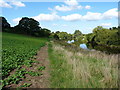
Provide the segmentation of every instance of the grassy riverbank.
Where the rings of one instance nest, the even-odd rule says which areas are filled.
[[[92,51],[88,52],[82,50],[76,51],[75,52],[75,48],[67,47],[63,46],[59,44],[57,44],[51,43],[53,44],[49,44],[49,57],[51,64],[51,87],[54,88],[115,88],[117,87],[118,73],[118,55],[113,54],[109,55],[102,53],[98,51]]]

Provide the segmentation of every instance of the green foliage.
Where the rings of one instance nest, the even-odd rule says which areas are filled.
[[[38,70],[42,71],[43,70],[45,69],[45,66],[41,66],[37,68],[39,69]]]
[[[68,34],[67,32],[61,32],[57,31],[56,33],[52,33],[50,37],[56,39],[56,40],[60,40],[65,41],[72,40],[73,38],[72,34]]]
[[[77,41],[79,40],[77,39],[80,39],[82,34],[81,31],[77,30],[75,30],[74,35],[74,40]]]
[[[112,55],[108,55],[100,52],[94,51],[95,52],[81,50],[77,48],[78,51],[76,51],[76,48],[68,47],[64,47],[60,45],[55,43],[55,45],[53,42],[52,47],[50,44],[49,47],[49,58],[51,65],[52,70],[51,71],[51,88],[118,88],[118,81],[118,65],[116,56]]]
[[[26,71],[26,74],[29,74],[31,76],[38,76],[43,75],[39,72],[35,72],[31,71]]]
[[[37,52],[40,48],[41,47],[45,45],[45,44],[48,40],[44,38],[37,38],[24,36],[15,34],[3,33],[2,40],[3,40],[2,45],[3,46],[2,49],[2,71],[3,81],[5,77],[8,77],[9,73],[13,70],[18,68],[18,69],[22,66],[20,65],[25,65],[30,67],[33,62],[34,64],[34,61],[30,59],[34,58],[32,57],[34,56],[38,53]],[[14,79],[18,76],[10,76],[10,77],[7,82],[12,83],[9,81],[13,81],[17,82],[19,80]],[[20,72],[16,75],[19,75],[21,77],[19,74],[21,74],[23,71]],[[6,80],[3,82],[6,83]],[[36,75],[38,75],[37,73]]]
[[[24,62],[24,66],[25,65],[29,67],[31,67],[33,62],[34,63],[36,62],[33,60],[25,60]]]
[[[21,78],[25,78],[25,74],[29,74],[31,76],[38,76],[43,75],[39,72],[28,71],[27,72],[25,68],[21,69],[17,69],[14,75],[13,73],[11,76],[9,76],[5,79],[0,82],[2,82],[2,86],[5,86],[11,84],[19,84],[17,83],[23,79]]]
[[[39,36],[44,37],[49,37],[51,33],[51,31],[49,29],[43,28],[39,31]]]
[[[71,35],[66,32],[60,32],[58,35],[60,40],[65,40],[66,41],[70,39],[71,39]]]
[[[100,26],[96,27],[93,31],[93,33],[89,34],[86,35],[86,36],[88,43],[90,43],[94,41],[95,43],[105,45],[120,45],[120,40],[119,35],[118,31],[119,32],[118,28],[107,29],[102,27],[103,26]]]
[[[88,43],[92,42],[92,40],[95,35],[92,33],[88,33],[90,34],[86,34],[87,41]]]
[[[52,44],[49,44],[49,50],[48,48],[50,62],[51,64],[51,66],[50,66],[52,70],[50,72],[51,78],[50,79],[51,83],[50,84],[50,88],[68,88],[69,86],[69,88],[73,87],[74,88],[71,82],[71,71],[69,71],[69,69],[67,68],[69,68],[66,63],[64,59],[66,59],[62,57],[65,55],[61,54],[61,52],[55,52],[55,50],[53,48]],[[71,86],[70,84],[71,83]]]
[[[15,31],[15,32],[23,34],[32,35],[33,34],[34,36],[34,32],[38,32],[39,31],[41,27],[39,27],[39,22],[31,18],[25,17],[20,20],[18,25],[17,26],[16,25],[14,29]]]
[[[82,35],[82,32],[78,30],[75,30],[74,35],[77,36]]]
[[[101,26],[97,26],[97,27],[93,29],[93,33],[96,33],[100,30],[106,29]]]
[[[14,73],[16,74],[12,74],[12,75],[7,77],[6,79],[2,80],[2,86],[8,85],[11,84],[16,84],[23,78],[25,78],[24,74],[25,75],[26,74],[26,70],[23,68],[24,69],[19,69]]]
[[[48,39],[49,35],[50,37],[51,31],[45,28],[41,28],[38,21],[34,20],[33,18],[23,17],[19,22],[19,24],[14,27],[10,27],[10,25],[4,17],[0,17],[1,20],[2,18],[3,23],[2,24],[2,28],[4,32],[7,32],[21,34],[28,35],[38,37],[47,37]]]
[[[117,30],[112,31],[107,29],[102,29],[104,30],[100,30],[100,31],[96,33],[100,33],[96,35],[95,41],[99,44],[103,44],[114,45],[118,44],[118,39]]]
[[[87,43],[87,39],[85,35],[81,35],[77,37],[76,36],[76,41],[73,43],[78,42],[78,45],[83,43]]]
[[[1,26],[3,30],[3,31],[7,31],[8,28],[10,28],[10,25],[4,17],[0,17],[0,21],[2,22],[2,26],[0,24],[0,28]]]

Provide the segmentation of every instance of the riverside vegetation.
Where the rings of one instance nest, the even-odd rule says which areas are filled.
[[[24,78],[26,78],[25,75],[28,74],[34,77],[35,76],[39,76],[41,75],[41,71],[46,69],[45,66],[38,66],[38,72],[28,71],[27,72],[25,68],[22,68],[22,66],[32,67],[32,63],[39,63],[35,61],[35,57],[37,53],[40,48],[46,45],[46,41],[48,44],[48,51],[50,63],[50,72],[49,70],[50,76],[50,88],[118,88],[118,56],[120,52],[120,39],[119,35],[120,35],[119,29],[120,27],[115,27],[108,29],[104,28],[100,26],[96,27],[93,31],[93,33],[87,34],[82,34],[79,30],[75,30],[74,34],[69,34],[66,32],[62,32],[58,31],[56,32],[52,32],[48,29],[40,27],[39,22],[31,18],[23,17],[19,22],[19,24],[14,27],[10,27],[10,25],[4,17],[1,17],[3,22],[2,25],[1,23],[3,29],[2,34],[2,73],[2,78],[1,83],[2,81],[2,87],[6,87],[4,86],[12,84],[17,84]],[[80,49],[82,48],[78,47],[81,43],[85,43],[86,44],[90,47],[96,49],[95,51],[86,50]],[[31,83],[25,83],[19,88],[26,87],[30,87]],[[106,50],[102,47],[106,47],[111,50],[106,52]],[[74,40],[74,42],[69,44],[66,42],[72,40]],[[98,47],[99,46],[102,48],[98,49]],[[111,52],[111,51],[115,51],[116,52]],[[101,51],[96,51],[99,50]]]
[[[53,43],[49,45],[49,55],[51,62],[51,69],[52,67],[51,76],[51,87],[54,88],[54,87],[57,88],[117,88],[118,86],[118,55],[114,54],[110,55],[97,51],[87,52],[89,51],[79,50],[76,46],[76,49],[74,46],[74,48],[61,45],[57,43]]]

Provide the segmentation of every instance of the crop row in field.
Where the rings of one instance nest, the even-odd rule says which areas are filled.
[[[37,53],[37,52],[40,48],[41,47],[45,45],[45,43],[49,40],[45,38],[38,38],[27,36],[20,35],[7,33],[3,33],[2,38],[2,77],[3,79],[9,76],[9,74],[12,70],[17,69],[21,67],[21,65],[31,65],[29,64],[33,62],[31,60]]]

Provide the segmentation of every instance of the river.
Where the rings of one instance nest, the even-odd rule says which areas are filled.
[[[120,48],[116,47],[118,48],[114,47],[110,47],[106,45],[97,45],[93,47],[92,46],[91,44],[87,44],[87,45],[83,43],[83,44],[78,45],[80,46],[80,48],[91,51],[95,50],[102,51],[102,52],[115,54],[120,53]],[[74,43],[74,40],[70,41],[67,42],[69,43]]]

